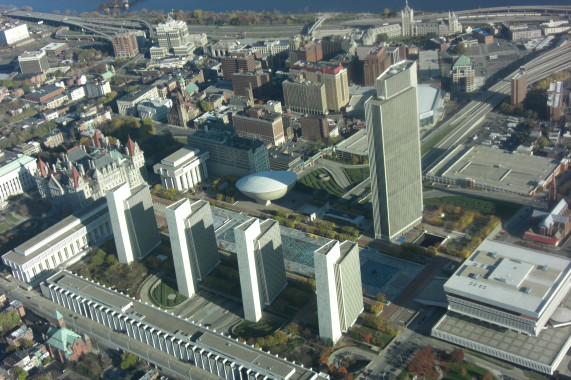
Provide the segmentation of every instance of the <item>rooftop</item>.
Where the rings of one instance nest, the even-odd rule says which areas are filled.
[[[45,54],[45,52],[41,50],[37,50],[39,51],[26,51],[22,53],[19,57],[19,59],[36,59]]]
[[[108,212],[108,210],[105,198],[101,198],[87,209],[69,216],[15,248],[2,256],[2,258],[18,264],[22,264],[27,262],[36,256],[44,252],[52,246],[56,246],[67,237],[73,234],[83,228],[92,221],[98,218]]]
[[[36,160],[34,158],[26,155],[18,154],[17,155],[10,152],[2,151],[2,154],[0,156],[0,177],[1,177],[15,170],[20,170],[21,167],[32,162]]]
[[[199,155],[201,149],[193,148],[189,146],[185,146],[166,157],[161,160],[161,164],[172,166],[179,166],[185,162],[189,160],[194,161]]]
[[[254,173],[244,177],[237,181],[236,186],[239,190],[254,193],[264,193],[278,190],[289,186],[297,180],[297,176],[295,173],[288,171],[268,171],[264,172]]]
[[[475,185],[479,187],[486,187],[491,189],[525,195],[531,194],[542,181],[546,181],[559,166],[560,161],[544,157],[515,154],[504,150],[483,146],[467,146],[460,144],[447,152],[443,159],[436,163],[426,171],[425,175],[464,181],[468,179],[473,180]]]
[[[366,130],[367,129],[363,128],[348,138],[342,141],[336,145],[336,149],[357,155],[368,155],[368,142],[367,137]]]
[[[530,336],[525,334],[521,334],[511,330],[474,319],[453,312],[449,312],[435,325],[434,330],[453,335],[472,342],[499,350],[515,356],[540,363],[544,365],[551,366],[559,354],[568,344],[568,340],[571,333],[571,326],[559,328],[550,328],[542,330],[538,336]]]
[[[554,294],[560,291],[571,275],[571,261],[564,258],[521,247],[490,240],[485,240],[459,268],[444,286],[446,292],[486,304],[531,317],[538,318],[546,309]]]
[[[453,69],[454,68],[458,67],[471,66],[471,62],[470,58],[464,55],[460,55],[455,61],[453,65]]]
[[[131,102],[138,99],[139,98],[148,92],[153,90],[155,88],[152,86],[139,86],[138,88],[130,92],[119,99],[118,100],[118,101],[122,101]]]
[[[310,379],[314,372],[310,369],[304,368],[223,335],[207,329],[194,323],[172,315],[168,312],[162,311],[121,294],[98,285],[67,272],[59,272],[46,281],[86,298],[95,300],[112,310],[129,315],[132,319],[144,321],[144,323],[177,336],[182,340],[229,358],[238,363],[248,363],[248,367],[255,366],[260,373],[265,374],[272,373],[274,378],[302,380]]]

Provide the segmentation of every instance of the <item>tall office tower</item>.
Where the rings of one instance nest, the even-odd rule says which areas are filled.
[[[325,84],[325,88],[327,108],[332,111],[338,112],[349,103],[348,76],[346,68],[339,64],[332,66],[330,62],[321,62],[315,63],[303,61],[299,61],[292,64],[289,72],[292,79],[302,78],[307,81],[314,83],[321,83]]]
[[[22,74],[33,74],[46,72],[50,68],[46,53],[45,51],[31,51],[27,52],[24,52],[18,59],[19,64]]]
[[[130,189],[127,182],[115,188],[107,191],[106,195],[114,238],[118,254],[119,263],[127,264],[133,261],[141,259],[161,243],[152,203],[150,191],[146,184],[140,185]]]
[[[475,71],[471,62],[470,58],[464,55],[462,55],[457,58],[452,67],[451,74],[451,91],[455,93],[466,93],[475,91],[477,87],[475,80]]]
[[[241,112],[235,113],[232,117],[232,121],[237,135],[243,137],[253,139],[258,139],[262,141],[268,146],[277,146],[285,142],[283,123],[281,114],[268,112],[259,106],[258,108],[249,108]]]
[[[133,31],[117,34],[112,38],[112,42],[115,58],[131,58],[135,56],[139,53],[139,49],[137,41],[137,34]]]
[[[193,296],[197,290],[198,282],[204,279],[209,272],[213,270],[220,260],[213,224],[212,214],[209,203],[202,200],[192,203],[187,199],[183,199],[167,207],[165,211],[167,220],[176,275],[178,291],[187,297]]]
[[[24,24],[20,24],[12,27],[8,26],[0,29],[0,43],[11,45],[15,44],[23,40],[30,38],[29,32],[28,31],[27,26],[24,22]]]
[[[340,243],[334,239],[314,252],[315,272],[319,331],[319,335],[322,340],[330,339],[335,343],[341,336],[342,332],[349,330],[363,310],[363,299],[358,247],[356,243],[348,241]]]
[[[262,310],[274,300],[287,284],[279,225],[277,221],[269,219],[261,222],[255,217],[234,228],[242,296],[245,319],[255,322],[259,321],[262,316]]]
[[[234,73],[232,76],[232,85],[235,96],[241,96],[248,97],[251,89],[253,97],[258,98],[263,97],[267,98],[272,96],[273,90],[270,73],[259,70],[253,73],[246,72]]]
[[[302,136],[304,139],[316,142],[328,142],[329,134],[329,126],[328,121],[326,117],[308,116],[304,116],[299,119],[301,126]]]
[[[260,67],[260,62],[257,62],[254,55],[248,51],[230,51],[229,56],[223,57],[219,57],[222,65],[223,76],[224,80],[232,81],[234,73],[248,72],[252,72],[256,70],[256,68]]]
[[[377,96],[369,99],[365,104],[365,111],[368,141],[368,145],[375,237],[392,240],[421,222],[422,218],[422,183],[419,126],[416,64],[412,61],[403,61],[391,67],[377,79]]]
[[[406,4],[405,8],[401,12],[401,30],[402,36],[411,36],[415,35],[413,30],[414,26],[414,13],[413,9],[408,6],[408,0],[406,0]]]
[[[365,86],[375,86],[377,77],[383,73],[391,64],[391,57],[387,55],[384,47],[375,47],[370,52],[365,58],[363,66],[364,76],[364,82]]]
[[[512,78],[511,83],[511,104],[516,105],[520,103],[525,99],[527,92],[527,73],[524,67],[521,67],[518,73]]]
[[[305,113],[311,115],[326,115],[328,112],[327,108],[326,87],[324,83],[316,83],[300,80],[287,80],[282,83],[282,87],[284,96],[284,103],[286,108],[290,108],[293,112]]]
[[[159,46],[161,48],[166,49],[167,52],[171,52],[174,48],[186,45],[191,42],[187,24],[181,20],[176,21],[169,16],[166,21],[159,24],[156,28]]]

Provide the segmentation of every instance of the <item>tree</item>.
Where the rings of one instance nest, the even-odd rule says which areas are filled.
[[[128,370],[136,366],[138,361],[137,357],[132,353],[128,352],[130,353],[125,353],[121,355],[122,359],[120,366],[122,370]]]
[[[14,369],[14,373],[17,377],[18,380],[24,380],[28,377],[29,373],[23,369],[19,367],[15,367]]]
[[[457,54],[464,54],[466,51],[466,46],[462,43],[458,43],[453,49],[453,51]]]
[[[493,377],[491,373],[488,372],[486,373],[482,376],[482,380],[493,380]]]
[[[294,336],[298,334],[299,330],[299,325],[295,323],[291,323],[288,327],[288,330],[292,336]]]
[[[385,302],[386,298],[386,294],[382,292],[378,292],[376,296],[376,300],[379,302]]]
[[[145,118],[147,119],[144,119],[140,130],[142,134],[147,135],[145,136],[154,135],[156,134],[155,126],[154,128],[153,121],[149,118]]]
[[[454,362],[455,363],[462,363],[464,360],[464,350],[460,349],[454,349],[450,355],[450,361]]]

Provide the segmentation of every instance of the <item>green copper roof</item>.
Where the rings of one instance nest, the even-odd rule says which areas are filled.
[[[471,61],[470,58],[464,55],[460,55],[456,60],[453,65],[453,68],[461,66],[469,66],[471,65]]]
[[[62,315],[59,311],[56,311],[55,316],[56,320],[58,320],[64,317]]]
[[[69,329],[65,328],[60,328],[50,327],[47,334],[51,337],[47,340],[47,344],[52,346],[65,353],[66,358],[73,354],[73,352],[70,348],[77,339],[81,340],[82,339],[80,335]]]
[[[101,73],[101,77],[105,80],[110,78],[113,77],[114,74],[110,71],[108,71],[106,72],[102,74]]]
[[[192,82],[190,82],[185,88],[186,92],[190,95],[191,95],[195,92],[198,91],[198,87]]]
[[[12,159],[7,160],[0,168],[0,177],[1,177],[15,170],[19,170],[21,166],[23,166],[35,160],[33,157],[28,156],[19,154],[18,156]]]

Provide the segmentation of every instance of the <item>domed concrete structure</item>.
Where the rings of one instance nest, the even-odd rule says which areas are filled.
[[[240,192],[262,204],[268,204],[273,200],[279,199],[287,194],[294,186],[298,177],[295,173],[287,171],[267,171],[252,174],[242,178],[236,182],[236,186]]]

